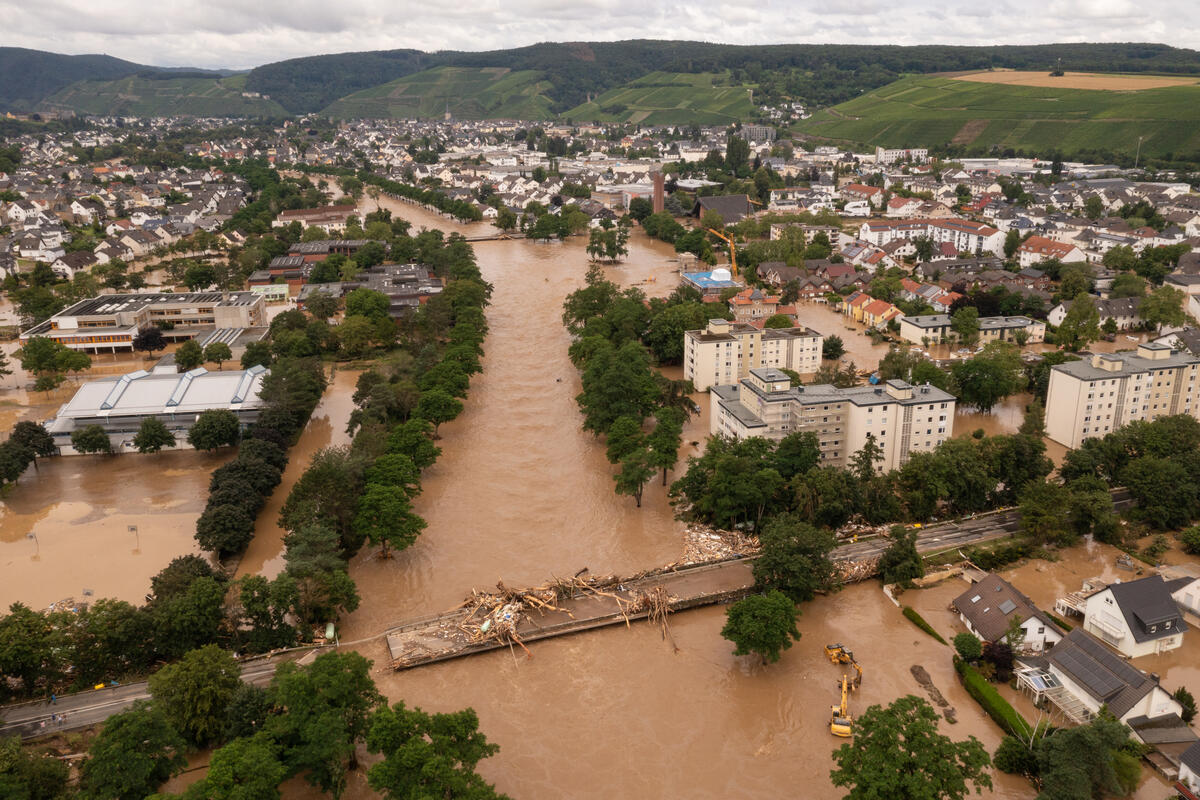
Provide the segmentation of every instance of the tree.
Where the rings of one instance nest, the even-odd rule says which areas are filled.
[[[402,701],[391,707],[384,706],[372,716],[367,737],[367,749],[384,757],[368,770],[368,785],[389,800],[415,800],[419,798],[451,797],[466,800],[507,800],[475,771],[480,761],[497,753],[499,748],[478,731],[478,716],[470,707],[458,712],[429,714],[418,708],[408,709]]]
[[[408,456],[420,470],[433,466],[442,451],[432,441],[434,430],[430,422],[423,418],[413,418],[393,428],[387,442],[388,452]]]
[[[1147,326],[1155,326],[1159,331],[1164,326],[1182,326],[1187,320],[1187,315],[1184,309],[1185,296],[1182,291],[1169,286],[1159,286],[1143,297],[1138,313]]]
[[[684,420],[684,413],[676,408],[666,407],[655,412],[657,422],[655,428],[646,440],[649,450],[651,465],[657,469],[662,469],[663,485],[667,486],[667,472],[674,467],[677,460]]]
[[[21,447],[29,452],[33,458],[36,467],[36,457],[49,457],[57,454],[58,450],[53,438],[41,424],[30,421],[20,421],[13,427],[8,440],[12,445]]]
[[[1141,297],[1146,293],[1147,283],[1144,278],[1134,273],[1124,272],[1115,276],[1110,292],[1110,297],[1115,298]]]
[[[684,353],[684,331],[704,328],[712,310],[699,302],[686,302],[670,305],[652,317],[648,328],[642,338],[660,364],[681,364]]]
[[[204,353],[198,342],[193,339],[185,342],[177,348],[174,354],[174,358],[177,370],[180,372],[186,372],[201,366],[204,362]]]
[[[74,449],[80,453],[96,453],[111,454],[113,450],[111,441],[107,432],[99,425],[89,425],[75,430],[71,434],[71,442]]]
[[[253,540],[254,530],[254,516],[242,505],[224,504],[214,505],[210,504],[197,520],[195,538],[201,547],[220,556],[241,552]]]
[[[982,654],[982,645],[978,637],[973,634],[967,632],[963,632],[956,635],[953,640],[953,644],[957,653],[962,660],[971,663],[978,661]]]
[[[629,214],[632,219],[639,222],[654,213],[652,200],[644,197],[635,197],[630,199],[629,208]]]
[[[1059,800],[1065,798],[1085,800],[1107,794],[1126,795],[1136,788],[1141,776],[1138,757],[1130,752],[1130,730],[1103,708],[1100,715],[1089,724],[1060,730],[1038,741],[1036,751],[1042,791],[1037,800]]]
[[[865,482],[874,477],[879,463],[884,459],[884,448],[877,441],[873,433],[867,433],[863,447],[851,455],[848,467],[857,477],[861,481]]]
[[[617,494],[629,495],[635,498],[637,507],[640,508],[645,483],[654,475],[656,464],[653,456],[646,445],[642,443],[635,449],[627,454],[621,459],[620,468],[615,477],[616,486],[615,490]]]
[[[192,744],[201,747],[216,740],[221,735],[222,723],[229,703],[241,682],[239,667],[232,654],[213,643],[187,653],[177,662],[163,667],[149,678],[149,690],[156,705],[163,713],[172,726]]]
[[[1022,529],[1040,544],[1051,543],[1070,544],[1075,538],[1070,518],[1070,491],[1060,484],[1046,481],[1039,481],[1028,485],[1020,494],[1020,520]]]
[[[347,317],[356,315],[371,318],[387,317],[390,309],[390,301],[387,295],[375,290],[360,287],[350,292],[345,299],[345,312]]]
[[[1200,526],[1192,526],[1182,531],[1179,535],[1179,537],[1185,552],[1192,555],[1200,555]]]
[[[773,329],[782,329],[794,327],[794,323],[790,317],[784,314],[776,314],[767,318],[764,322],[764,328]]]
[[[181,800],[276,800],[281,796],[278,787],[287,775],[287,769],[279,760],[279,745],[264,732],[249,737],[237,738],[214,752],[205,777],[187,790]]]
[[[257,365],[270,366],[272,359],[271,347],[269,343],[262,341],[258,341],[247,344],[240,361],[240,365],[245,370]]]
[[[1196,702],[1194,697],[1186,687],[1181,686],[1171,695],[1182,706],[1181,718],[1186,725],[1190,725],[1197,712]]]
[[[19,735],[0,739],[0,796],[14,800],[55,800],[73,796],[70,792],[70,766],[54,753],[36,752],[32,747],[23,747]]]
[[[30,338],[16,353],[21,365],[22,369],[29,373],[37,375],[49,375],[62,373],[61,364],[63,353],[69,349],[59,341],[46,337],[35,337]]]
[[[305,310],[317,320],[326,320],[335,315],[339,309],[340,303],[339,298],[325,291],[312,292],[306,299],[304,306]]]
[[[964,345],[970,345],[977,339],[979,332],[979,310],[971,306],[964,306],[955,311],[951,320],[951,327],[956,333]]]
[[[336,619],[340,611],[351,612],[357,608],[359,599],[354,582],[348,576],[338,533],[327,525],[309,524],[285,536],[285,550],[286,574],[295,579],[298,596],[296,614],[308,626],[319,626]]]
[[[607,434],[606,455],[610,463],[618,464],[629,454],[641,447],[645,438],[642,432],[641,421],[629,416],[621,416],[614,421]]]
[[[951,376],[960,402],[964,405],[973,406],[985,414],[1002,399],[1023,389],[1025,383],[1023,367],[1018,348],[1008,342],[992,342],[985,346],[983,352],[973,358],[956,363],[951,369]]]
[[[835,582],[835,572],[829,556],[836,544],[834,537],[827,531],[814,527],[793,514],[784,514],[771,518],[759,534],[762,550],[753,565],[755,585],[759,591],[779,590],[796,603],[811,600],[816,591],[830,589]]]
[[[840,336],[834,335],[825,338],[822,345],[822,358],[826,360],[838,360],[845,352],[843,341]]]
[[[923,562],[916,548],[916,531],[894,530],[892,534],[893,542],[881,556],[878,568],[883,584],[907,583],[925,575]]]
[[[108,718],[100,734],[93,742],[81,770],[80,787],[82,796],[91,800],[139,800],[154,793],[160,785],[186,766],[186,742],[175,730],[162,712],[144,703],[138,703],[126,711]]]
[[[1162,530],[1180,528],[1187,524],[1197,515],[1197,487],[1184,467],[1175,461],[1156,457],[1146,456],[1132,461],[1121,473],[1121,479],[1135,500],[1136,515],[1153,527]]]
[[[463,410],[463,403],[442,389],[433,389],[422,393],[414,412],[415,416],[433,423],[434,429],[434,437],[437,438],[440,424],[455,419]]]
[[[205,362],[216,362],[219,370],[225,360],[232,360],[232,352],[228,344],[219,342],[213,342],[204,347],[203,352],[203,358]]]
[[[8,376],[13,374],[13,370],[11,369],[7,354],[0,350],[0,377]]]
[[[1084,212],[1086,217],[1090,220],[1098,220],[1103,214],[1105,209],[1103,201],[1099,195],[1095,194],[1091,194],[1086,199],[1084,205]]]
[[[165,448],[175,447],[176,438],[157,417],[146,417],[140,425],[137,433],[134,437],[133,442],[139,453],[156,453]]]
[[[1007,232],[1003,247],[1004,257],[1007,259],[1013,259],[1022,242],[1022,237],[1019,231],[1015,229],[1012,229]]]
[[[217,282],[216,272],[212,265],[207,263],[196,263],[186,269],[183,278],[183,282],[191,292],[196,292]]]
[[[927,701],[907,694],[885,708],[874,704],[856,721],[854,739],[834,752],[835,767],[829,775],[834,786],[848,788],[847,800],[870,800],[883,797],[902,798],[909,800],[960,800],[969,795],[972,784],[977,794],[993,786],[988,771],[991,759],[981,743],[973,735],[965,741],[956,742],[938,732],[939,716]]]
[[[383,700],[370,676],[370,662],[358,653],[324,653],[306,667],[299,667],[294,663],[281,664],[271,683],[271,693],[275,704],[283,712],[268,718],[267,731],[275,740],[292,743],[283,752],[283,760],[291,773],[304,772],[309,783],[338,797],[346,785],[345,771],[357,768],[356,745],[367,733],[371,713]]]
[[[223,446],[236,445],[240,438],[240,424],[235,413],[226,409],[210,409],[202,412],[188,432],[187,440],[194,448],[202,450],[215,450]]]
[[[389,546],[402,550],[412,545],[420,533],[426,526],[425,520],[413,512],[409,496],[403,487],[368,483],[360,498],[354,524],[357,533],[372,543],[381,545],[383,558],[389,558]]]
[[[133,337],[133,349],[152,357],[158,350],[167,349],[167,337],[162,336],[162,330],[157,325],[151,325],[138,331],[138,335]]]
[[[728,171],[736,175],[746,167],[750,154],[750,147],[747,141],[737,136],[728,136],[725,158],[725,166]]]
[[[1083,292],[1075,297],[1056,333],[1056,341],[1066,349],[1074,352],[1099,338],[1099,314],[1092,297]]]
[[[734,656],[758,654],[764,664],[778,661],[783,651],[791,647],[800,636],[797,626],[798,608],[788,596],[777,590],[772,590],[764,594],[751,595],[731,605],[727,612],[727,621],[721,632],[722,636],[735,644]]]

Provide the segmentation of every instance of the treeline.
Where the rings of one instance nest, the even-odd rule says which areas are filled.
[[[350,773],[358,768],[358,747],[381,757],[366,772],[367,785],[387,797],[469,797],[478,800],[500,800],[504,797],[474,771],[478,763],[499,750],[478,731],[478,718],[473,710],[431,714],[401,702],[389,707],[370,675],[371,662],[356,652],[322,654],[306,667],[283,662],[265,689],[244,682],[232,654],[210,645],[189,652],[177,663],[164,667],[149,678],[150,699],[109,718],[79,764],[74,783],[68,762],[52,751],[21,747],[17,738],[0,741],[0,793],[5,797],[44,800],[158,798],[162,800],[279,800],[281,783],[297,775],[322,792],[339,798],[347,787]],[[179,794],[158,793],[162,784],[188,767],[188,754],[204,748],[214,748],[204,777]]]
[[[412,200],[421,204],[430,206],[463,222],[478,221],[482,219],[482,214],[473,202],[454,198],[437,189],[421,187],[396,181],[366,170],[356,171],[344,168],[295,164],[288,167],[308,174],[320,174],[343,177],[355,177],[364,184],[377,187],[385,193]]]
[[[764,46],[742,46],[680,41],[635,40],[619,42],[545,43],[519,48],[486,52],[443,51],[436,53],[401,50],[314,56],[259,66],[247,76],[247,89],[267,94],[294,113],[316,112],[347,94],[437,66],[451,66],[543,71],[552,85],[545,92],[553,100],[552,111],[559,114],[594,96],[657,70],[690,73],[735,71],[733,79],[760,83],[769,94],[787,94],[812,104],[837,102],[892,81],[903,74],[1002,68],[1048,70],[1059,62],[1064,70],[1137,72],[1144,71],[1192,73],[1200,67],[1196,51],[1153,44],[1068,44],[986,47],[927,45],[920,46],[787,44]],[[787,76],[778,82],[778,72]]]
[[[606,436],[608,460],[621,467],[615,478],[617,493],[633,496],[640,508],[644,485],[661,468],[665,485],[667,471],[675,466],[684,422],[693,412],[691,381],[674,381],[651,369],[651,356],[662,365],[682,362],[684,331],[703,328],[712,310],[701,302],[699,293],[682,286],[667,298],[647,301],[642,292],[634,287],[623,291],[613,282],[607,280],[596,266],[588,271],[585,286],[569,295],[564,303],[563,323],[575,339],[570,348],[571,361],[582,371],[582,391],[576,399],[584,417],[583,428],[598,436]],[[643,429],[647,418],[654,417],[656,425],[648,434]]]

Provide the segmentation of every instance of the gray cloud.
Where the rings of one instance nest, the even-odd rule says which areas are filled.
[[[481,0],[477,2],[424,2],[377,0],[213,0],[204,3],[175,0],[0,0],[0,44],[69,53],[103,53],[151,65],[242,68],[304,55],[394,48],[484,50],[523,46],[542,41],[592,41],[643,38],[684,39],[747,45],[777,43],[947,44],[972,45],[1144,41],[1190,47],[1200,40],[1200,5],[1187,0],[1015,0],[968,4],[955,8],[920,0],[847,0],[838,3],[792,2],[730,3],[702,0],[685,3],[639,3],[628,0]]]

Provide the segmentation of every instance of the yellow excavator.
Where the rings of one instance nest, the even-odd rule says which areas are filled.
[[[839,643],[825,645],[825,655],[830,658],[831,663],[849,665],[855,669],[856,674],[849,687],[852,692],[861,686],[863,671],[861,667],[855,659],[853,652],[849,650]]]
[[[847,700],[849,680],[844,674],[840,682],[841,690],[841,698],[840,705],[831,706],[830,733],[836,736],[845,738],[853,735],[853,720],[849,713]]]

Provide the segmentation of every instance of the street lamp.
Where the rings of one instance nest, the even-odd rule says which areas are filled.
[[[34,559],[40,558],[40,542],[35,532],[31,531],[26,534],[26,538],[35,541],[36,550],[35,551]]]
[[[1137,169],[1140,158],[1140,147],[1142,143],[1144,136],[1139,136],[1137,149],[1135,157],[1135,162],[1134,169]]]
[[[134,552],[136,553],[140,551],[140,536],[137,525],[128,525],[127,530],[135,535],[136,541],[135,550]]]

